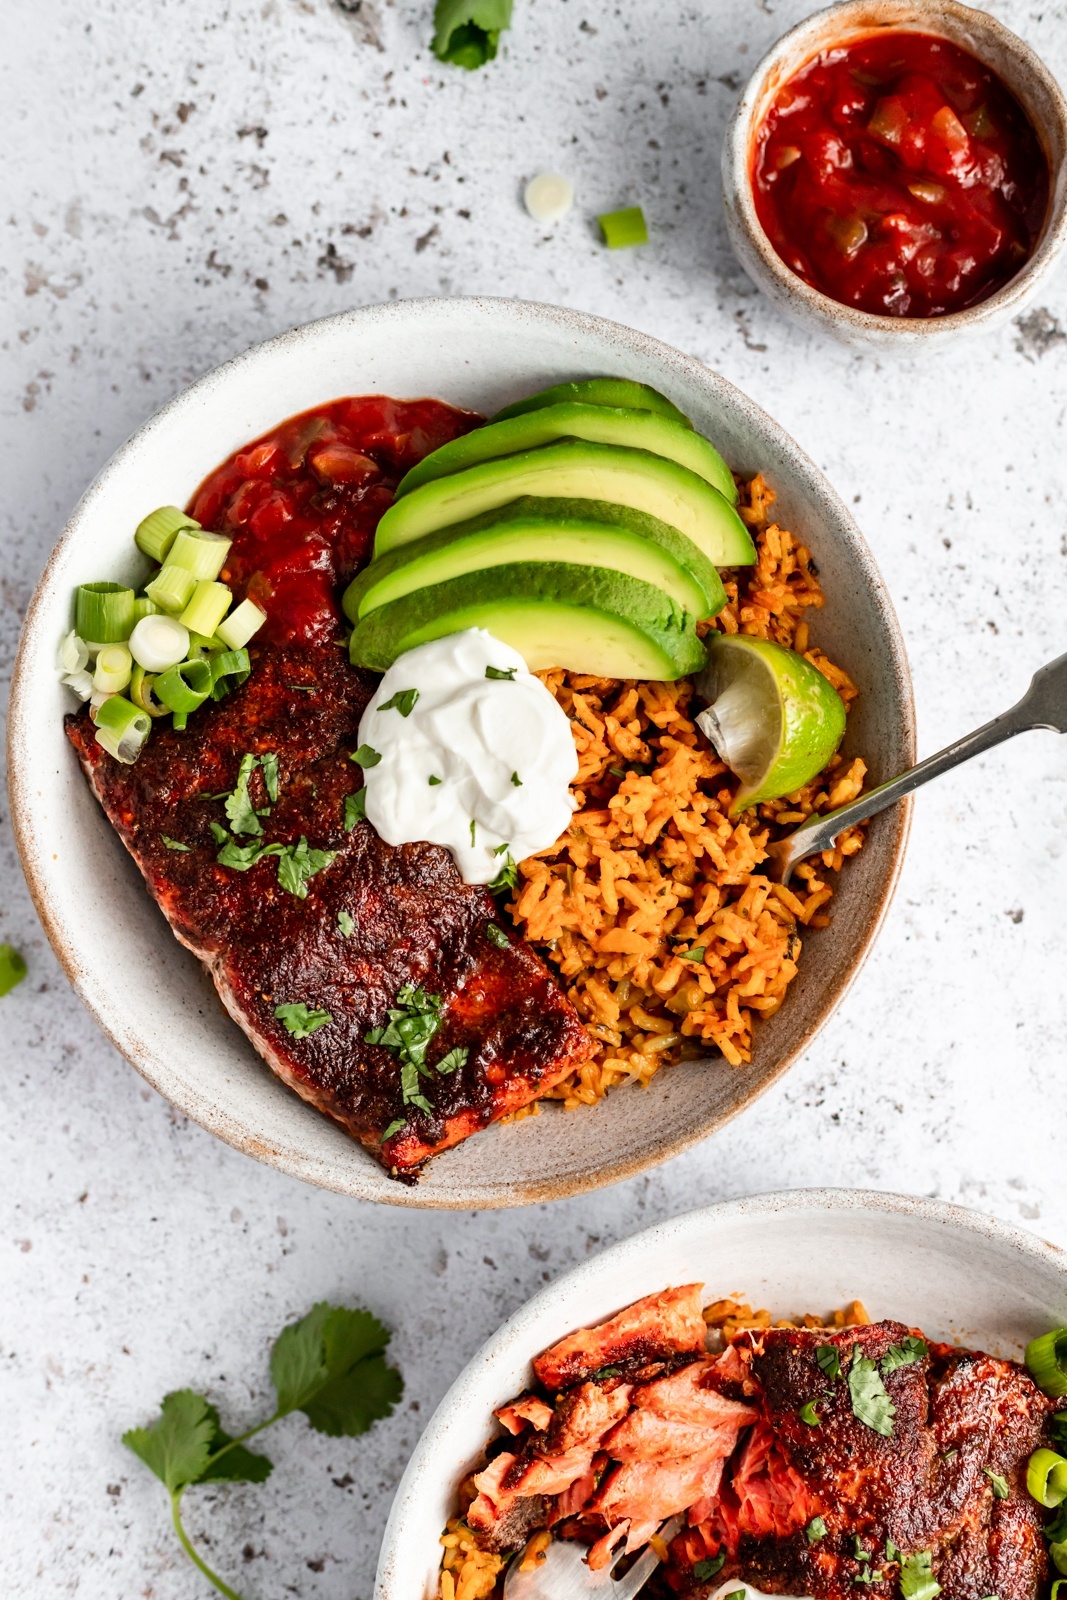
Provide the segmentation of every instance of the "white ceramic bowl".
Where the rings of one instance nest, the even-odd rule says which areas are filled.
[[[669,1285],[704,1280],[707,1300],[739,1295],[779,1316],[811,1312],[821,1315],[858,1297],[874,1319],[896,1318],[935,1337],[1019,1360],[1029,1338],[1067,1322],[1067,1253],[1017,1228],[942,1202],[860,1191],[804,1190],[757,1196],[697,1210],[643,1231],[566,1273],[514,1313],[475,1355],[441,1402],[415,1449],[393,1501],[378,1564],[375,1600],[430,1600],[436,1592],[441,1532],[455,1509],[455,1493],[495,1431],[492,1410],[530,1384],[530,1360],[560,1337],[603,1320],[629,1303]]]
[[[742,95],[727,132],[722,155],[722,173],[727,231],[742,267],[778,308],[793,318],[857,347],[915,352],[997,326],[1018,315],[1058,265],[1067,244],[1067,103],[1054,77],[1032,49],[989,13],[949,0],[844,0],[808,17],[783,36],[758,64]],[[752,193],[751,173],[754,142],[768,108],[781,86],[822,50],[858,37],[893,29],[918,31],[947,38],[993,69],[1019,101],[1039,135],[1049,165],[1050,191],[1044,226],[1032,256],[1014,278],[986,300],[961,311],[937,318],[899,318],[875,315],[842,305],[803,282],[777,254],[758,219]]]
[[[186,501],[206,474],[238,447],[294,413],[343,395],[380,392],[402,397],[434,396],[486,412],[561,379],[608,373],[646,381],[668,392],[718,444],[735,469],[764,471],[779,494],[782,524],[798,531],[813,551],[829,598],[812,634],[860,685],[861,699],[851,720],[847,746],[867,755],[873,783],[892,776],[915,759],[910,681],[895,617],[879,573],[849,514],[817,469],[769,417],[701,363],[627,328],[568,310],[500,300],[425,300],[363,309],[308,325],[258,347],[201,379],[141,428],[108,464],[77,507],[31,602],[15,672],[9,722],[11,810],[21,858],[43,925],[76,990],[121,1052],[180,1110],[234,1146],[307,1181],[353,1195],[402,1205],[478,1207],[528,1203],[614,1182],[662,1160],[705,1136],[770,1084],[807,1044],[844,993],[877,932],[895,882],[909,821],[906,805],[874,820],[866,847],[843,874],[832,925],[805,938],[804,960],[787,1004],[761,1028],[753,1066],[735,1070],[721,1060],[687,1063],[660,1073],[648,1089],[623,1087],[592,1111],[564,1112],[557,1105],[512,1127],[495,1127],[436,1159],[417,1189],[390,1180],[363,1149],[276,1080],[223,1011],[200,964],[177,945],[79,771],[61,723],[73,703],[54,675],[55,644],[70,624],[71,596],[80,582],[132,573],[132,529],[148,507]]]

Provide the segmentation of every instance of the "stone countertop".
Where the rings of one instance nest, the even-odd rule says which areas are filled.
[[[477,75],[441,67],[427,52],[430,0],[155,0],[7,0],[0,100],[4,139],[0,649],[5,682],[31,589],[74,500],[127,434],[192,378],[265,336],[328,312],[398,296],[487,293],[566,303],[643,328],[710,363],[779,418],[851,502],[885,572],[910,649],[924,754],[1004,708],[1067,642],[1067,278],[1012,327],[921,362],[849,353],[782,322],[741,275],[724,240],[717,177],[719,144],[737,90],[763,49],[810,8],[805,0],[688,0],[665,6],[521,0],[498,62]],[[190,1494],[189,1528],[244,1596],[368,1600],[388,1501],[424,1419],[481,1340],[537,1287],[595,1249],[659,1218],[723,1197],[793,1185],[867,1186],[938,1196],[993,1212],[1067,1246],[1067,984],[1063,982],[1067,742],[1032,733],[921,794],[901,886],[878,947],[845,1004],[789,1077],[718,1137],[649,1175],[584,1199],[512,1213],[421,1214],[364,1206],[302,1186],[234,1153],[173,1112],[115,1053],[70,992],[33,915],[0,801],[0,935],[26,952],[30,978],[3,1002],[0,1359],[4,1429],[0,1592],[88,1600],[197,1600],[209,1592],[171,1537],[162,1490],[118,1443],[122,1429],[149,1419],[168,1388],[205,1387],[233,1425],[263,1408],[268,1339],[319,1297],[363,1301],[390,1322],[408,1387],[401,1410],[367,1440],[327,1440],[291,1418],[270,1442],[277,1469],[269,1485]],[[1067,81],[1067,5],[991,4]],[[523,179],[548,167],[573,177],[578,205],[556,230],[536,227],[519,205]],[[596,212],[641,202],[653,235],[646,250],[609,253],[596,241]]]

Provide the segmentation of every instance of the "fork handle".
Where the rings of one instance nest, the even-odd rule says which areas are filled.
[[[1023,698],[1012,708],[893,779],[883,783],[850,803],[808,821],[773,847],[769,853],[781,873],[783,882],[787,882],[794,866],[805,857],[831,847],[837,837],[846,827],[873,817],[930,780],[1019,733],[1037,728],[1052,728],[1063,732],[1064,716],[1052,713],[1039,691],[1042,676],[1051,670],[1047,667],[1037,674]],[[1050,666],[1060,669],[1067,660],[1065,656]]]

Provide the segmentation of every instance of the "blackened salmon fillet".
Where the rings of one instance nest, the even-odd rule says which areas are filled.
[[[94,791],[180,941],[204,962],[227,1010],[280,1078],[367,1147],[395,1177],[412,1181],[423,1162],[542,1094],[593,1053],[594,1044],[542,959],[504,927],[491,893],[463,883],[448,850],[429,844],[387,846],[368,822],[346,817],[346,799],[363,787],[361,771],[352,760],[360,718],[379,678],[350,666],[342,640],[335,643],[251,646],[252,674],[227,699],[200,707],[182,732],[158,723],[136,764],[121,765],[97,745],[87,708],[67,718],[66,730]],[[365,1040],[383,1026],[407,986],[441,1000],[440,1021],[425,1052],[426,1075],[418,1076],[419,1105],[404,1096],[399,1051]],[[247,787],[262,833],[233,835],[237,849],[272,844],[317,864],[313,852],[336,853],[319,871],[280,874],[280,854],[265,854],[245,871],[219,863],[221,835],[232,826],[225,807],[246,754],[260,758]],[[329,1016],[303,1037],[274,1013],[279,1004]],[[261,757],[277,756],[277,799],[272,802]]]

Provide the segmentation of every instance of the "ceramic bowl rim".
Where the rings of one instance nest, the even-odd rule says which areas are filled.
[[[232,1147],[300,1180],[355,1198],[419,1209],[490,1209],[528,1205],[608,1187],[665,1162],[706,1139],[744,1111],[787,1072],[843,1000],[878,937],[899,879],[910,828],[911,798],[883,815],[883,826],[892,829],[888,868],[876,889],[868,932],[842,962],[838,979],[820,1009],[790,1049],[726,1110],[708,1117],[705,1122],[662,1139],[654,1152],[601,1161],[592,1169],[556,1177],[526,1179],[487,1195],[472,1186],[433,1194],[392,1181],[378,1169],[327,1167],[308,1154],[266,1146],[248,1121],[203,1101],[154,1065],[148,1047],[133,1052],[106,1015],[87,996],[64,923],[54,909],[37,866],[33,834],[33,794],[21,753],[32,736],[30,658],[35,652],[38,621],[63,553],[78,538],[83,514],[147,440],[233,374],[309,338],[327,338],[335,331],[387,319],[433,317],[446,307],[504,320],[529,316],[578,333],[590,331],[622,342],[635,356],[651,355],[716,395],[736,413],[773,433],[811,496],[848,530],[853,556],[880,597],[888,645],[887,667],[893,670],[901,702],[902,740],[910,762],[915,758],[915,709],[912,683],[899,622],[871,549],[830,481],[779,423],[722,375],[663,341],[605,318],[557,306],[492,297],[433,297],[360,307],[305,323],[253,346],[195,380],[138,427],[105,464],[77,502],[43,570],[26,613],[12,679],[7,738],[10,807],[16,845],[37,914],[69,982],[114,1047],[171,1105]]]
[[[901,29],[916,31],[914,0],[838,0],[796,23],[772,45],[753,70],[728,125],[723,147],[722,172],[729,226],[738,230],[764,272],[773,279],[783,301],[822,325],[890,346],[898,340],[914,348],[917,339],[942,343],[955,335],[965,335],[988,323],[1001,321],[1029,301],[1060,260],[1067,245],[1067,156],[1056,167],[1046,147],[1050,168],[1049,208],[1037,248],[1015,275],[994,294],[972,306],[935,318],[897,318],[870,313],[843,304],[802,281],[781,259],[764,230],[754,206],[750,172],[750,153],[767,81],[777,66],[810,38],[812,55],[818,52],[814,42],[834,20],[847,28],[849,15],[877,9],[902,13]],[[1016,59],[1021,72],[1039,83],[1054,110],[1061,148],[1067,152],[1067,100],[1054,76],[1027,42],[989,13],[953,0],[937,0],[921,30],[939,35],[938,11],[973,29],[979,48],[971,52],[986,64],[979,42],[994,38]]]
[[[463,1406],[468,1389],[485,1368],[527,1343],[529,1360],[545,1345],[531,1342],[543,1312],[553,1306],[583,1279],[600,1273],[608,1280],[613,1263],[644,1257],[668,1239],[706,1234],[735,1220],[831,1212],[843,1217],[859,1213],[898,1217],[943,1227],[948,1237],[962,1234],[983,1243],[999,1244],[1034,1262],[1057,1269],[1067,1290],[1067,1251],[1017,1225],[953,1202],[886,1191],[822,1187],[769,1191],[728,1199],[672,1216],[619,1240],[565,1271],[514,1310],[477,1349],[444,1394],[419,1439],[397,1486],[383,1535],[375,1581],[374,1600],[400,1600],[393,1588],[391,1569],[410,1517],[419,1515],[422,1493],[440,1443],[446,1440],[452,1415]],[[570,1329],[562,1326],[555,1337],[563,1337]],[[599,1315],[610,1316],[613,1309],[605,1307]]]

